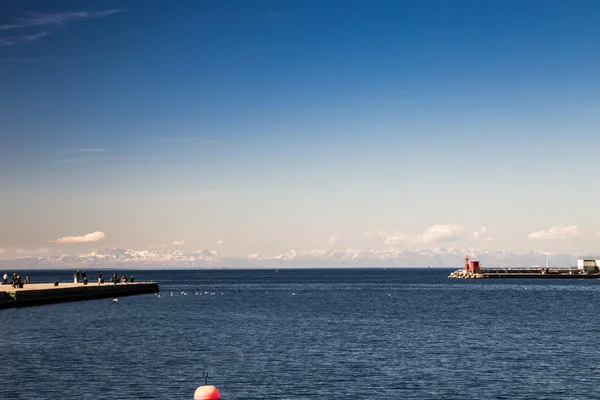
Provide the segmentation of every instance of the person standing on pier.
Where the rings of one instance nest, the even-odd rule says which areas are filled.
[[[74,277],[74,283],[77,284],[79,280],[80,276],[80,274],[79,270],[76,270],[76,272],[73,277]]]
[[[103,283],[102,272],[103,271],[99,271],[98,274],[98,284],[102,284]]]
[[[4,285],[8,284],[8,273],[5,272],[3,276],[3,283]]]

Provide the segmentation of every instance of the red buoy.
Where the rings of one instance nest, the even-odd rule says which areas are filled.
[[[209,385],[204,385],[197,388],[194,394],[194,400],[220,400],[220,394],[218,390],[215,386]]]

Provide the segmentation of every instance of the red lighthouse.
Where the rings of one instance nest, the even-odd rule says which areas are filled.
[[[469,257],[467,256],[465,256],[464,261],[465,259],[465,263],[464,270],[467,271],[469,270]]]

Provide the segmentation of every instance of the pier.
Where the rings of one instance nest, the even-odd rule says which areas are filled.
[[[538,268],[493,268],[489,269],[481,269],[477,272],[461,270],[453,271],[448,278],[469,279],[496,278],[525,278],[548,279],[600,279],[600,273],[588,273],[572,268],[550,269],[549,270]]]
[[[80,283],[65,283],[61,282],[56,285],[53,283],[25,284],[23,288],[13,288],[12,285],[0,285],[0,309],[5,308],[31,306],[56,303],[97,299],[115,297],[121,297],[135,295],[146,294],[159,292],[159,287],[157,282],[114,283],[103,283],[105,284],[91,283],[86,284]]]
[[[485,268],[481,267],[479,261],[473,261],[469,264],[468,255],[465,259],[465,264],[464,269],[453,271],[448,278],[469,279],[494,278],[525,278],[548,279],[600,279],[600,257],[579,257],[577,261],[577,266],[559,268],[546,266],[545,268],[536,266],[528,267]]]

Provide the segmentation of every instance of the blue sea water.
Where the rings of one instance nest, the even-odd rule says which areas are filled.
[[[594,399],[600,397],[597,381],[600,358],[598,306],[600,302],[600,280],[449,280],[447,269],[373,269],[281,270],[135,271],[136,279],[159,281],[161,294],[123,297],[117,305],[108,299],[0,310],[0,399],[192,399],[195,388],[203,383],[202,372],[209,372],[209,383],[218,386],[222,399]],[[36,281],[71,280],[72,271],[22,271]]]

